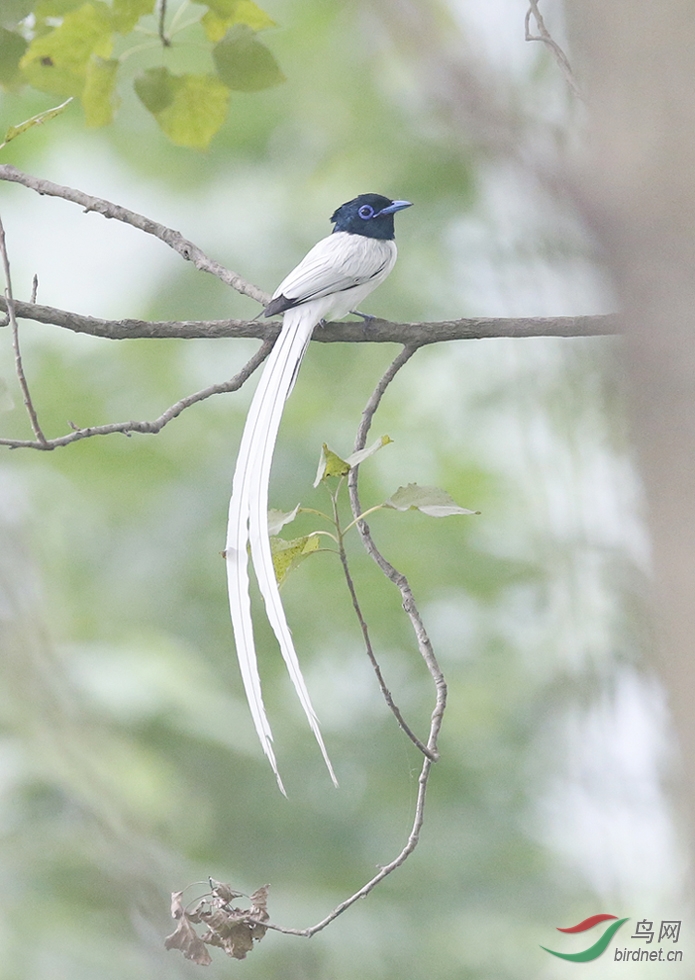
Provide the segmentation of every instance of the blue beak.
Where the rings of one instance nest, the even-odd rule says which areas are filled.
[[[394,201],[388,206],[382,209],[379,213],[379,215],[386,214],[391,214],[408,207],[412,206],[412,202],[401,200]]]

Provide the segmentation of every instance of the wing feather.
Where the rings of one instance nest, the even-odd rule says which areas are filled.
[[[375,281],[375,287],[390,271],[395,260],[395,243],[371,239],[342,232],[337,232],[318,242],[292,272],[283,281],[274,293],[273,299],[283,296],[295,306],[312,300],[334,295]]]

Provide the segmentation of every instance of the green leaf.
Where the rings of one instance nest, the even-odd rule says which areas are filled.
[[[88,63],[85,84],[82,94],[81,100],[85,114],[87,126],[96,128],[111,123],[116,103],[114,92],[119,62],[115,60],[105,60],[95,55]]]
[[[447,492],[439,488],[408,483],[408,487],[400,487],[383,505],[400,511],[415,509],[430,516],[443,517],[457,514],[472,515],[481,513],[460,507]]]
[[[127,34],[131,32],[141,17],[152,13],[155,6],[155,0],[113,0],[113,21],[115,29],[122,34]]]
[[[5,135],[4,145],[22,134],[30,128],[36,125],[39,125],[53,118],[62,112],[72,100],[72,97],[60,105],[54,108],[44,111],[17,125],[9,127]]]
[[[375,441],[371,446],[353,453],[344,459],[331,450],[327,445],[323,444],[316,476],[313,485],[315,487],[326,478],[344,476],[353,468],[393,441],[388,435],[384,435]]]
[[[215,133],[220,129],[226,117],[230,91],[213,75],[191,75],[175,76],[164,67],[148,70],[135,81],[136,92],[145,106],[155,117],[161,128],[176,145],[199,149],[206,149]]]
[[[271,537],[270,542],[273,565],[278,584],[282,585],[288,574],[295,568],[307,557],[318,550],[320,545],[319,537],[314,535],[307,535],[288,541],[279,537]]]
[[[275,509],[268,509],[268,532],[270,536],[277,535],[282,528],[293,521],[296,517],[300,507],[299,503],[291,512],[285,512]]]
[[[275,26],[275,22],[263,10],[250,0],[208,0],[207,5],[209,9],[201,21],[209,40],[213,42],[220,41],[225,35],[228,29],[237,24],[244,24],[253,30],[258,31]]]
[[[156,67],[148,70],[135,79],[134,88],[143,105],[155,116],[162,111],[173,102],[178,85],[177,76],[172,75],[166,67]]]
[[[156,116],[159,125],[174,144],[201,150],[207,149],[212,138],[219,130],[225,121],[229,100],[229,91],[214,75],[185,75],[180,77],[180,84],[175,92],[173,102]]]
[[[111,54],[113,28],[110,8],[100,0],[95,1],[65,15],[61,25],[32,41],[20,63],[20,67],[27,82],[39,90],[61,95],[80,95],[85,83],[88,63],[93,54],[108,60]]]
[[[335,453],[324,443],[322,448],[316,477],[312,486],[317,487],[320,482],[330,477],[338,477],[346,475],[350,470],[350,464]]]
[[[248,92],[261,90],[281,83],[286,80],[270,50],[257,39],[254,31],[245,24],[238,24],[229,30],[224,38],[213,49],[213,56],[219,77],[229,89]]]
[[[19,63],[27,47],[27,42],[21,35],[0,27],[0,84],[8,87],[21,82]]]

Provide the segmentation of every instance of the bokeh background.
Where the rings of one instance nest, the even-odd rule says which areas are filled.
[[[439,485],[481,516],[442,519],[383,511],[369,522],[380,548],[409,577],[451,688],[420,846],[407,864],[311,942],[272,934],[241,964],[218,954],[205,975],[298,978],[565,979],[581,969],[596,976],[688,976],[687,859],[680,816],[679,759],[665,695],[653,668],[648,605],[649,545],[624,400],[619,341],[600,339],[469,340],[421,350],[391,384],[373,427],[395,441],[362,468],[362,500],[371,507],[408,482]],[[261,615],[256,618],[265,694],[289,800],[281,797],[255,738],[236,668],[221,557],[231,476],[252,382],[237,395],[216,397],[187,411],[158,435],[89,439],[49,454],[6,450],[0,459],[0,612],[3,682],[0,754],[0,961],[11,980],[190,977],[202,969],[163,949],[170,892],[211,875],[248,892],[269,881],[272,920],[298,929],[314,924],[400,850],[410,829],[420,760],[382,704],[336,560],[324,554],[305,562],[284,588],[284,602],[341,787],[333,790]],[[86,131],[78,107],[7,146],[2,161],[124,205],[180,230],[213,257],[269,291],[320,237],[335,206],[365,190],[413,200],[415,207],[396,218],[400,258],[391,279],[369,299],[369,311],[397,320],[427,321],[464,316],[535,316],[608,312],[615,303],[591,241],[559,177],[583,133],[583,112],[545,48],[524,42],[524,5],[511,0],[347,3],[267,0],[265,8],[280,26],[265,36],[288,80],[281,88],[233,98],[229,121],[205,154],[172,146],[126,87],[115,125]],[[258,308],[133,229],[15,186],[1,185],[0,200],[17,298],[29,299],[33,273],[39,273],[39,302],[94,316],[193,319],[254,316]],[[44,430],[156,416],[180,396],[235,374],[257,341],[105,341],[31,323],[21,328],[26,369]],[[285,414],[273,471],[272,505],[326,507],[324,491],[311,487],[322,442],[347,454],[368,396],[397,349],[389,345],[312,345]],[[433,695],[395,593],[353,539],[349,556],[379,657],[397,701],[417,732],[426,733]],[[618,945],[640,948],[625,932],[638,919],[683,919],[684,964],[624,964],[605,957],[584,967],[554,959],[539,947],[571,948],[556,930],[600,911],[631,918]],[[28,435],[7,330],[0,337],[4,436]],[[26,90],[1,96],[3,129],[54,103]],[[544,13],[563,44],[562,8],[554,2]],[[197,50],[172,53],[195,64],[206,55]]]

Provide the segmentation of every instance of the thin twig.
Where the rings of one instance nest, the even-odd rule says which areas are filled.
[[[101,198],[90,196],[81,191],[28,175],[9,165],[0,165],[0,179],[20,184],[41,194],[60,198],[79,205],[87,212],[94,211],[107,218],[112,218],[132,226],[159,239],[176,251],[186,260],[192,262],[197,269],[210,273],[239,292],[266,306],[270,296],[235,273],[211,259],[197,246],[183,237],[181,233],[130,210]]]
[[[267,357],[273,345],[271,341],[266,341],[253,356],[233,378],[225,382],[211,385],[176,402],[156,419],[151,421],[132,421],[85,428],[74,428],[70,434],[48,440],[26,440],[0,439],[0,444],[12,449],[21,448],[28,448],[40,450],[52,450],[89,437],[101,435],[108,435],[118,432],[128,435],[133,432],[152,434],[159,432],[165,425],[191,406],[214,395],[238,390]]]
[[[383,696],[389,708],[394,715],[400,727],[417,748],[432,761],[436,761],[434,754],[413,731],[407,723],[398,707],[386,682],[372,646],[368,625],[364,617],[350,570],[344,543],[345,532],[341,526],[336,493],[332,498],[334,517],[334,522],[337,532],[338,551],[346,582],[351,598],[353,607],[359,623],[368,657],[372,665]]]
[[[362,512],[358,490],[359,466],[351,470],[348,478],[351,506],[362,541],[368,553],[401,593],[403,607],[411,622],[420,653],[434,682],[436,691],[436,702],[431,718],[430,732],[427,744],[436,759],[438,755],[437,742],[446,705],[447,691],[446,683],[415,601],[406,576],[395,568],[380,552],[373,541],[368,524],[360,516]],[[405,346],[386,371],[372,394],[365,408],[355,443],[355,452],[364,448],[373,417],[388,386],[401,368],[406,364],[418,348]]]
[[[167,6],[167,0],[159,0],[159,14],[158,33],[164,47],[170,47],[172,42],[170,38],[165,33],[165,21]]]
[[[399,854],[388,864],[381,867],[378,873],[356,892],[337,906],[323,919],[313,926],[303,930],[287,928],[266,922],[261,923],[266,927],[285,934],[309,938],[321,931],[359,900],[365,897],[384,879],[403,864],[417,846],[424,819],[424,811],[428,778],[433,762],[430,758],[426,757],[418,780],[418,790],[413,824],[407,842]]]
[[[43,449],[48,448],[47,441],[39,423],[38,418],[31,396],[24,371],[19,341],[19,332],[15,312],[15,306],[13,297],[9,259],[7,251],[4,226],[0,217],[0,252],[6,281],[5,294],[6,307],[12,331],[12,340],[16,373],[23,399],[38,446]]]
[[[574,76],[569,60],[563,50],[547,29],[542,16],[538,8],[538,0],[529,0],[530,5],[525,17],[525,41],[539,41],[547,45],[552,52],[573,94],[579,99],[583,98]],[[536,22],[539,34],[535,35],[530,33],[530,19],[532,14]]]

